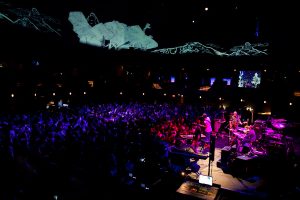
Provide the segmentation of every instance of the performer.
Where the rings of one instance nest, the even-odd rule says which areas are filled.
[[[243,153],[247,153],[251,150],[253,146],[253,142],[257,141],[256,140],[256,134],[254,128],[253,124],[252,126],[251,124],[248,128],[246,136],[242,139],[242,143]]]
[[[256,134],[254,128],[254,127],[255,126],[252,125],[248,126],[248,128],[246,136],[243,138],[242,143],[244,144],[249,143],[251,144],[256,141]]]
[[[234,111],[232,116],[231,117],[229,123],[231,131],[232,130],[236,130],[238,127],[238,126],[243,124],[240,119],[240,117],[237,112],[238,111]]]
[[[201,140],[201,136],[203,133],[203,129],[202,131],[204,124],[203,126],[204,121],[203,123],[203,118],[201,117],[199,117],[194,124],[194,135],[192,145],[192,147],[195,153],[199,153],[198,149],[199,143],[199,142],[203,142]],[[201,145],[202,147],[203,150],[203,145]]]
[[[230,116],[229,123],[229,135],[228,140],[229,138],[228,142],[231,147],[235,142],[236,144],[236,139],[237,139],[234,133],[235,133],[239,130],[237,130],[238,126],[242,124],[241,119],[240,121],[240,117],[237,112],[238,111],[234,111],[232,115]]]
[[[203,116],[204,124],[204,128],[205,126],[204,132],[206,136],[205,141],[206,143],[210,143],[210,138],[212,131],[212,127],[210,118],[208,117],[206,113],[203,113],[202,118]]]

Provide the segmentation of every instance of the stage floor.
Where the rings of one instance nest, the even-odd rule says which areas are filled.
[[[213,179],[213,184],[220,186],[220,189],[236,192],[254,197],[265,198],[268,196],[268,192],[264,191],[265,181],[262,176],[256,175],[245,177],[240,177],[233,175],[229,173],[225,173],[223,169],[218,167],[217,163],[221,158],[221,148],[215,148],[215,157],[214,161],[211,161],[210,171],[210,175]],[[204,175],[209,175],[208,171],[209,169],[209,159],[203,160],[199,159],[198,163],[200,166],[200,173]],[[198,176],[196,173],[192,173],[188,176],[194,180],[198,180]]]
[[[214,161],[199,159],[198,162],[200,169],[198,174],[194,173],[190,173],[186,179],[196,182],[198,182],[199,173],[205,175],[210,175],[213,179],[213,184],[220,188],[219,194],[215,199],[272,199],[276,198],[283,199],[295,199],[289,197],[295,195],[300,195],[300,189],[296,186],[298,181],[292,180],[296,177],[294,173],[294,165],[289,165],[288,161],[277,160],[269,163],[259,161],[255,161],[256,165],[248,166],[254,169],[251,173],[246,173],[246,171],[240,170],[246,166],[244,166],[239,164],[235,166],[234,170],[222,167],[220,164],[223,146],[224,147],[228,145],[228,141],[226,137],[218,136],[216,142]],[[297,147],[300,143],[300,140],[296,138],[295,140]],[[294,155],[299,159],[300,155]],[[241,160],[247,164],[248,161]],[[230,198],[227,196],[231,193]],[[209,161],[212,164],[209,166]],[[234,173],[238,170],[239,173]],[[266,160],[264,157],[262,160]]]

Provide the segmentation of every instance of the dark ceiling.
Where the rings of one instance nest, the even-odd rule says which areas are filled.
[[[93,0],[75,0],[71,1],[67,0],[9,0],[9,6],[30,8],[35,7],[42,13],[47,15],[54,16],[62,20],[64,31],[71,33],[70,26],[66,26],[69,11],[82,11],[86,16],[93,11],[101,22],[105,22],[115,20],[131,25],[138,25],[144,27],[146,23],[151,23],[151,29],[146,33],[152,36],[158,42],[160,48],[177,46],[187,42],[196,41],[207,43],[213,43],[224,47],[238,45],[245,42],[269,42],[275,55],[282,55],[289,58],[297,54],[293,50],[299,40],[296,29],[297,19],[297,8],[294,2],[288,2],[288,1],[269,4],[269,1],[255,0],[193,0],[177,1],[165,0],[161,1],[157,0],[142,1],[122,0],[111,0],[107,1]],[[208,7],[208,11],[205,11],[205,7]]]

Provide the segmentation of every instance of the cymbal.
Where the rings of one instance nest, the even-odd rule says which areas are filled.
[[[272,123],[272,125],[274,128],[281,129],[285,128],[285,124],[281,123]]]
[[[284,119],[272,119],[271,122],[286,122],[288,120]]]
[[[253,122],[258,123],[265,123],[267,121],[263,120],[256,120]]]
[[[276,141],[270,141],[270,144],[280,145],[284,145],[284,143]]]

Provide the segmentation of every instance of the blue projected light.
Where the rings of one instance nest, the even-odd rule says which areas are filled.
[[[211,87],[214,83],[216,79],[217,78],[213,77],[211,78],[210,79],[210,85]]]
[[[175,79],[176,81],[175,76],[171,76],[170,81],[171,83],[175,83]]]
[[[32,63],[33,66],[39,66],[40,64],[38,60],[33,60]]]
[[[225,82],[227,86],[230,86],[231,84],[231,78],[223,78],[222,81]]]

